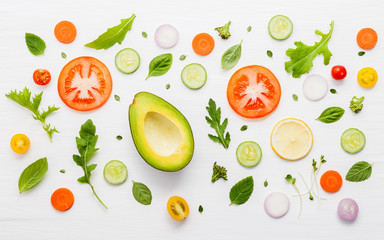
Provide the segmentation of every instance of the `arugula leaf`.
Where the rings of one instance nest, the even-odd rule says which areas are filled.
[[[45,48],[46,50],[46,45],[44,41],[38,36],[34,34],[30,33],[26,33],[25,36],[25,41],[29,50],[32,54],[36,56],[44,54]]]
[[[206,120],[209,125],[215,130],[218,136],[215,136],[211,134],[208,134],[208,136],[212,141],[217,142],[222,144],[225,149],[229,148],[230,139],[231,141],[229,131],[225,134],[225,130],[229,121],[226,117],[221,125],[220,123],[221,115],[221,109],[220,107],[216,109],[216,104],[214,100],[210,99],[207,107],[206,108],[210,117],[206,116]]]
[[[145,184],[137,182],[132,181],[133,183],[132,191],[133,195],[137,202],[138,202],[144,205],[150,205],[152,200],[152,195],[150,190]]]
[[[213,183],[219,179],[222,178],[225,180],[229,180],[227,178],[227,171],[225,167],[217,165],[216,162],[215,162],[213,166],[213,172],[211,180],[212,184]]]
[[[321,122],[328,123],[332,123],[338,121],[343,115],[345,111],[343,108],[337,107],[330,107],[326,109],[321,113],[321,115],[315,120],[323,121]]]
[[[89,184],[94,194],[101,204],[107,209],[108,209],[106,205],[102,202],[96,193],[92,184],[90,180],[91,172],[96,168],[97,164],[88,165],[90,160],[95,153],[99,150],[99,148],[95,148],[98,137],[96,134],[96,127],[89,118],[81,127],[79,133],[80,137],[76,137],[77,148],[80,155],[73,154],[73,159],[76,163],[76,164],[82,168],[84,172],[84,176],[77,179],[79,183],[85,183]]]
[[[151,60],[149,67],[149,72],[145,80],[152,76],[159,76],[163,75],[168,72],[172,64],[173,58],[171,53],[167,53],[158,56]]]
[[[130,18],[125,19],[121,19],[121,23],[120,24],[108,29],[106,32],[101,35],[95,40],[92,42],[86,44],[85,46],[91,48],[98,49],[96,50],[103,49],[107,49],[111,47],[117,43],[121,44],[125,37],[128,31],[131,30],[133,22],[136,16],[134,13]]]
[[[253,177],[249,175],[249,177],[243,179],[234,185],[231,189],[229,194],[230,200],[231,201],[230,205],[234,204],[239,205],[245,203],[250,197],[253,191],[254,185]]]
[[[362,101],[363,103],[364,97],[365,96],[363,96],[359,98],[358,99],[355,95],[350,102],[350,108],[354,113],[358,113],[362,110],[363,106]]]
[[[14,101],[24,107],[28,109],[33,113],[32,117],[36,120],[39,120],[42,124],[43,129],[46,131],[51,142],[52,142],[52,134],[55,132],[59,133],[57,129],[55,127],[51,127],[51,125],[46,123],[45,121],[48,116],[55,111],[56,111],[60,108],[59,107],[51,106],[50,105],[46,111],[42,110],[41,112],[39,108],[42,98],[42,96],[43,92],[34,96],[31,102],[31,93],[29,89],[25,87],[23,90],[18,92],[17,90],[11,92],[5,95],[8,98]]]
[[[372,171],[372,165],[374,164],[371,164],[365,161],[360,161],[353,165],[349,170],[346,176],[346,180],[352,182],[359,182],[367,180],[369,178],[370,178]]]
[[[41,181],[45,175],[48,169],[48,165],[47,158],[41,158],[28,166],[22,173],[19,178],[18,185],[18,186],[20,193],[21,193],[32,188],[33,187]]]
[[[316,44],[312,46],[308,46],[300,41],[294,43],[296,47],[296,49],[289,48],[286,52],[286,56],[290,57],[290,61],[285,62],[285,69],[288,73],[292,73],[293,78],[300,78],[303,73],[308,73],[310,69],[313,65],[313,61],[316,56],[322,54],[324,57],[324,64],[327,65],[329,64],[332,54],[328,48],[328,43],[332,35],[334,26],[334,22],[332,20],[331,24],[331,28],[328,34],[325,34],[318,30],[315,31],[315,33],[323,38],[320,41],[315,43]]]

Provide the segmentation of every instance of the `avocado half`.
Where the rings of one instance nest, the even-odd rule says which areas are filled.
[[[194,141],[191,128],[185,117],[171,104],[157,96],[147,92],[140,92],[135,95],[133,102],[129,108],[129,120],[132,137],[137,150],[142,157],[148,164],[157,169],[165,171],[177,171],[185,167],[192,159],[194,148]]]

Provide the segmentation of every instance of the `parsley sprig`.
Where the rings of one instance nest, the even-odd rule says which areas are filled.
[[[213,134],[208,134],[208,136],[212,141],[217,142],[222,144],[225,149],[229,148],[230,139],[230,135],[228,131],[225,135],[225,130],[227,126],[228,122],[228,120],[229,119],[225,118],[221,125],[221,108],[216,108],[216,104],[214,100],[210,99],[207,107],[206,108],[210,117],[206,116],[206,120],[210,125],[216,131],[217,135],[217,136],[211,135]]]
[[[43,92],[37,94],[33,97],[31,102],[31,91],[26,87],[21,91],[14,90],[4,96],[14,101],[24,107],[28,109],[33,113],[32,116],[35,120],[39,120],[42,124],[43,129],[46,131],[51,142],[52,142],[52,134],[55,132],[59,133],[57,129],[53,126],[51,128],[51,125],[46,123],[46,119],[50,114],[59,109],[59,107],[52,106],[48,106],[48,108],[46,111],[42,110],[38,110],[42,99]]]

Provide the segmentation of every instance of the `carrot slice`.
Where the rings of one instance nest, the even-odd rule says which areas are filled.
[[[72,42],[75,40],[77,33],[76,28],[73,23],[72,23],[68,21],[61,21],[55,26],[54,33],[56,38],[59,42],[67,44]]]
[[[74,201],[74,196],[72,192],[69,189],[65,188],[59,188],[52,194],[51,199],[51,203],[54,208],[59,211],[66,211],[70,209],[73,205]]]
[[[195,36],[192,42],[192,47],[196,54],[203,56],[210,54],[214,48],[215,44],[213,37],[206,33],[200,33]]]
[[[363,28],[358,32],[356,40],[358,45],[363,49],[371,49],[376,45],[378,38],[376,31],[370,28]]]
[[[340,174],[336,171],[332,170],[329,170],[322,175],[320,180],[320,184],[324,191],[331,193],[337,192],[341,187],[342,185],[342,178]]]

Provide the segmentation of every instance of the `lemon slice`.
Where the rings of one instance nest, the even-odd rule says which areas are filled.
[[[313,135],[309,127],[302,121],[298,119],[292,118],[288,118],[280,121],[276,124],[272,131],[271,136],[271,146],[275,153],[280,157],[286,160],[291,160],[291,161],[300,159],[304,157],[308,154],[312,147],[313,141]]]

